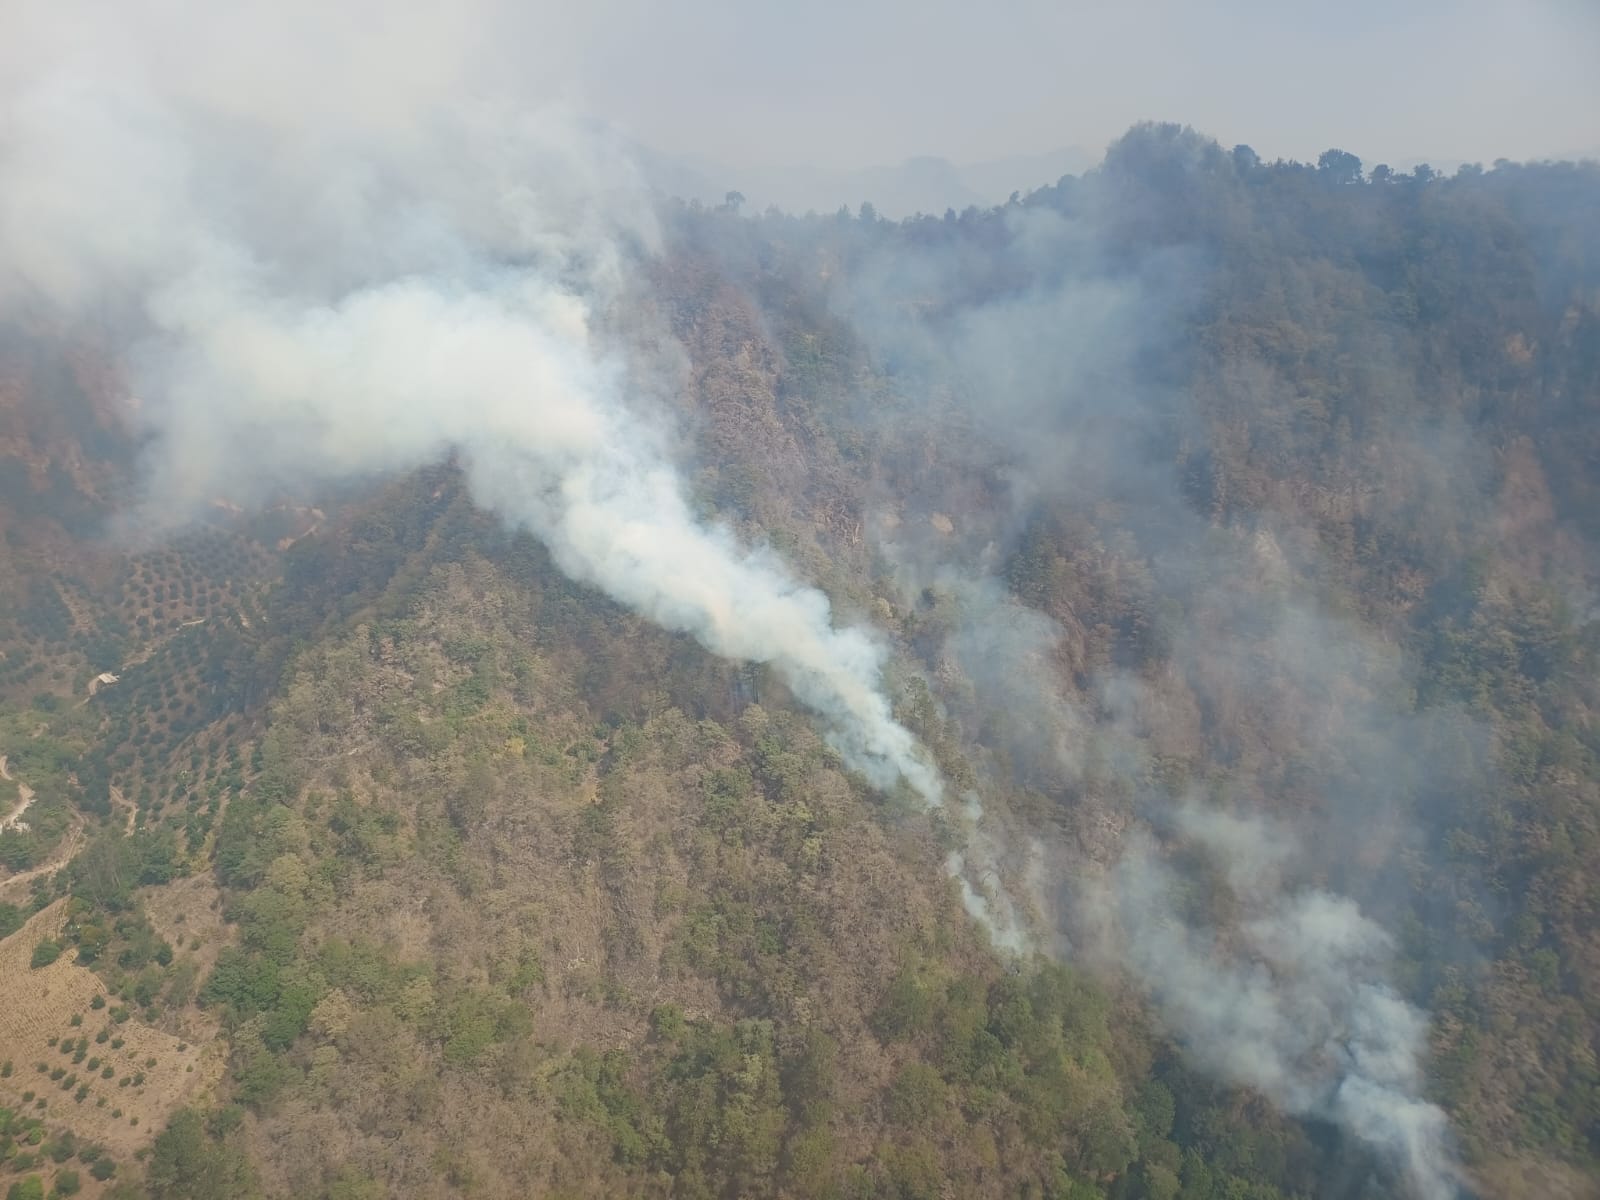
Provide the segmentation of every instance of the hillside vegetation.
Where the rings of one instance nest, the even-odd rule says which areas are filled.
[[[1465,1187],[1485,1197],[1586,1197],[1600,1191],[1600,598],[1600,167],[1555,164],[1398,175],[1331,150],[1318,164],[1276,163],[1164,126],[1135,128],[1092,171],[997,209],[887,223],[870,211],[806,218],[667,205],[664,244],[611,324],[621,342],[669,332],[686,352],[675,400],[696,511],[783,558],[890,645],[890,698],[955,789],[981,796],[994,859],[987,900],[1013,896],[1031,934],[1020,953],[992,943],[944,863],[974,843],[951,816],[856,776],[770,669],[722,660],[563,576],[542,546],[474,507],[455,461],[247,514],[216,505],[202,528],[144,543],[114,525],[138,461],[114,414],[114,366],[54,331],[11,329],[0,344],[0,755],[36,798],[0,835],[0,951],[8,965],[0,1030],[0,1183],[127,1197],[1025,1197],[1214,1200],[1401,1195],[1395,1165],[1311,1106],[1292,1114],[1268,1086],[1218,1068],[1161,967],[1113,943],[1141,929],[1115,899],[1132,863],[1173,881],[1166,920],[1249,965],[1254,906],[1314,888],[1351,898],[1390,935],[1381,976],[1427,1019],[1419,1096],[1447,1113]],[[1265,901],[1174,814],[1199,804],[1285,833],[1297,848]]]

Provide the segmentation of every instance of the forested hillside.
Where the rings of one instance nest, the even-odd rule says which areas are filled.
[[[885,222],[870,209],[811,218],[658,202],[658,234],[594,318],[594,338],[627,354],[698,523],[825,593],[835,627],[866,629],[883,648],[883,693],[945,791],[937,804],[905,773],[884,779],[777,651],[747,661],[655,599],[635,600],[485,485],[482,445],[278,480],[262,495],[207,494],[199,521],[155,523],[150,471],[174,467],[128,394],[117,342],[96,325],[13,314],[0,337],[0,954],[0,1179],[20,1196],[445,1196],[1314,1198],[1600,1196],[1600,223],[1600,167],[1557,163],[1398,174],[1331,150],[1316,165],[1268,161],[1175,126],[1135,127],[1091,171],[991,210]],[[765,602],[753,592],[714,598],[728,627]]]

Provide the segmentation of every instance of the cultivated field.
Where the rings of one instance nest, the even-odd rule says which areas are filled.
[[[65,1126],[81,1139],[99,1143],[122,1161],[160,1132],[173,1110],[213,1086],[222,1077],[226,1051],[220,1043],[191,1044],[130,1018],[96,975],[74,962],[71,948],[46,967],[30,967],[34,947],[61,932],[66,901],[59,901],[39,913],[13,935],[0,941],[0,1061],[12,1062],[12,1074],[0,1080],[0,1103],[44,1120],[49,1127]]]

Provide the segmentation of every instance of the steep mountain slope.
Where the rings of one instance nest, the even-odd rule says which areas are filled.
[[[1173,127],[1133,130],[1096,171],[987,214],[901,223],[669,210],[662,245],[606,321],[617,340],[681,344],[674,404],[696,515],[767,547],[890,645],[885,691],[961,803],[930,809],[906,786],[872,788],[771,666],[724,661],[565,576],[544,548],[476,507],[459,458],[349,486],[295,484],[283,505],[142,543],[108,520],[140,481],[112,375],[31,334],[5,343],[6,561],[0,754],[38,795],[25,829],[0,832],[7,961],[30,961],[48,923],[62,959],[12,976],[23,1020],[0,1023],[7,1168],[20,1175],[82,1169],[85,1187],[141,1195],[1186,1196],[1593,1195],[1600,1166],[1595,865],[1600,851],[1594,490],[1600,475],[1600,265],[1594,168],[1505,166],[1448,180],[1260,162]]]

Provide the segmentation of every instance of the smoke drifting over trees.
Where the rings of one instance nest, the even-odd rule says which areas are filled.
[[[773,556],[747,551],[690,517],[681,483],[654,442],[650,412],[635,412],[622,393],[642,386],[591,333],[591,309],[617,306],[634,248],[655,237],[644,195],[598,138],[562,118],[529,117],[499,97],[471,112],[437,107],[385,114],[386,124],[327,130],[283,172],[274,153],[285,139],[307,131],[270,96],[231,112],[226,163],[237,175],[218,177],[210,126],[222,115],[173,79],[132,81],[125,90],[64,68],[35,82],[16,103],[23,116],[8,163],[27,184],[11,197],[5,225],[14,293],[27,291],[74,306],[110,291],[148,331],[134,342],[145,367],[138,383],[153,444],[146,475],[153,506],[186,515],[217,494],[248,500],[293,480],[324,480],[420,466],[452,450],[462,454],[480,502],[542,536],[566,571],[727,657],[772,663],[798,696],[834,719],[841,752],[882,787],[903,779],[933,805],[942,789],[877,687],[881,649],[863,632],[833,630],[826,597],[793,581]],[[110,235],[131,190],[140,240],[130,247]],[[346,203],[302,209],[288,205],[307,186]],[[135,161],[116,190],[120,155]]]
[[[1050,956],[1135,986],[1189,1062],[1293,1115],[1331,1124],[1378,1156],[1377,1187],[1443,1200],[1469,1185],[1457,1144],[1592,1157],[1600,1143],[1592,1080],[1576,1072],[1544,1092],[1588,1107],[1539,1143],[1489,1102],[1462,1033],[1553,957],[1547,1022],[1526,1053],[1559,1059],[1564,1031],[1593,1017],[1574,845],[1593,845],[1595,590],[1596,233],[1581,217],[1600,192],[1594,168],[1507,166],[1445,180],[1373,170],[1339,150],[1312,166],[1267,163],[1174,126],[1135,128],[1095,170],[986,213],[921,219],[746,217],[652,197],[611,131],[569,114],[528,106],[484,21],[447,14],[372,48],[360,19],[317,42],[339,81],[321,100],[290,88],[300,12],[264,23],[216,18],[217,53],[173,56],[174,12],[123,12],[85,41],[67,16],[35,12],[0,91],[0,302],[7,315],[106,340],[128,373],[127,419],[141,441],[140,497],[123,526],[177,528],[218,499],[248,505],[457,462],[475,504],[537,537],[561,572],[724,659],[768,665],[853,773],[910,803],[963,905],[1009,963]],[[1072,1129],[1098,1185],[1179,1193],[1161,1129],[1078,1113]],[[909,1040],[937,1024],[910,968],[874,1019]],[[705,295],[738,295],[754,331],[715,345]],[[910,1075],[889,1107],[925,1115],[946,1083]],[[705,788],[734,809],[750,780],[725,766]],[[739,408],[764,370],[782,380],[763,416]],[[682,398],[729,376],[734,398],[699,411]],[[759,1060],[771,1031],[740,1025],[740,1054]],[[1436,1048],[1462,1056],[1448,1087],[1429,1066]],[[1087,1078],[1106,1061],[1098,1047],[1072,1061]],[[1503,959],[1480,979],[1474,1014],[1462,978]],[[982,1031],[1002,1047],[1003,1010]]]

